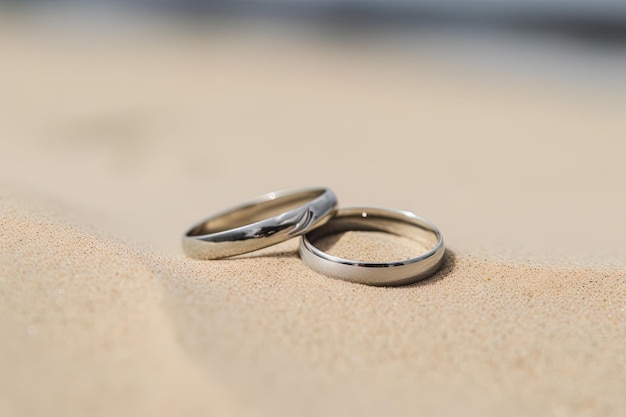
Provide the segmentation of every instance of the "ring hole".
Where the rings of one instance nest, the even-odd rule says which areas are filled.
[[[275,193],[270,193],[266,196],[267,200],[259,203],[249,203],[247,206],[239,207],[223,213],[218,217],[205,222],[197,226],[186,234],[189,236],[198,236],[207,234],[220,232],[248,225],[274,217],[300,207],[310,202],[324,194],[327,191],[323,189],[317,189],[290,193],[282,196]]]
[[[387,232],[353,230],[341,232],[319,237],[315,243],[316,247],[332,256],[363,262],[392,262],[414,258],[427,252],[436,246],[436,239],[427,239],[423,241],[419,241]]]

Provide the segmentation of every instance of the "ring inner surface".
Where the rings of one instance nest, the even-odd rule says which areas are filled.
[[[320,250],[330,255],[349,260],[370,263],[391,262],[415,258],[433,249],[437,244],[439,239],[435,232],[408,221],[368,213],[366,218],[359,214],[336,217],[324,226],[309,233],[307,237],[310,243]]]
[[[216,218],[211,219],[197,226],[188,232],[186,236],[199,236],[228,230],[251,224],[271,218],[302,206],[310,202],[323,194],[326,191],[321,189],[315,190],[299,192],[270,199],[256,204],[252,203],[245,206],[236,208],[223,214]]]

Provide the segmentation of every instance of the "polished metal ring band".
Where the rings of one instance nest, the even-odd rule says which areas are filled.
[[[183,250],[190,257],[201,259],[218,259],[243,254],[277,244],[310,231],[326,223],[336,211],[337,199],[331,189],[320,187],[272,192],[212,216],[195,225],[185,233],[182,239]]]
[[[404,285],[412,283],[431,276],[442,266],[445,249],[442,235],[435,225],[411,212],[400,210],[376,208],[348,208],[339,210],[332,219],[323,226],[303,236],[300,243],[299,254],[304,263],[315,271],[327,276],[352,282],[380,286]],[[365,231],[380,231],[410,238],[432,249],[414,258],[391,262],[366,262],[343,259],[324,252],[314,245],[323,237],[352,230]]]

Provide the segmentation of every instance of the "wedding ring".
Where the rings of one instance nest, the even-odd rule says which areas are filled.
[[[313,188],[281,191],[269,193],[227,210],[216,214],[195,225],[185,233],[182,239],[183,250],[190,257],[201,259],[218,259],[243,254],[277,244],[310,231],[322,225],[330,219],[336,210],[337,200],[335,195],[329,188]]]
[[[299,248],[299,254],[304,263],[316,272],[330,277],[357,283],[379,286],[390,286],[409,284],[431,276],[442,266],[445,249],[442,235],[435,225],[411,212],[391,209],[373,208],[348,208],[339,210],[332,219],[323,226],[302,236]],[[324,252],[315,245],[321,238],[348,231],[379,231],[409,238],[426,247],[433,247],[422,254],[410,259],[389,262],[368,262],[343,259]]]

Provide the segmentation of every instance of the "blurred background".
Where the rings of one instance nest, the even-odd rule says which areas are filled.
[[[537,260],[567,259],[577,262],[625,262],[626,240],[613,222],[626,212],[624,153],[626,146],[626,3],[622,1],[539,0],[273,1],[167,1],[0,1],[0,142],[2,146],[0,179],[7,187],[46,195],[92,214],[99,225],[108,224],[112,232],[178,252],[178,234],[198,218],[248,197],[282,188],[321,184],[333,187],[344,205],[367,204],[415,210],[439,224],[456,251]]]

